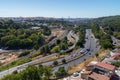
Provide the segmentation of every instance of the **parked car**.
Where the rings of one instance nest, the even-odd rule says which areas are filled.
[[[74,73],[73,74],[74,78],[75,77],[79,76],[79,74],[80,73],[76,72]]]

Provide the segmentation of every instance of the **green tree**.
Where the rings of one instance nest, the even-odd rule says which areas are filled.
[[[120,61],[116,61],[118,62],[112,62],[111,64],[117,67],[120,67]]]
[[[52,71],[51,67],[47,66],[44,66],[44,75],[47,79],[48,80],[49,80],[51,75],[52,75]]]
[[[55,46],[51,51],[52,53],[59,52],[60,51],[60,47],[59,46]]]
[[[31,65],[29,66],[28,67],[28,68],[22,72],[21,71],[21,76],[22,78],[20,79],[25,80],[41,80],[41,78],[39,74],[38,75],[39,72],[37,71],[39,71],[37,67]]]
[[[44,27],[43,32],[43,34],[49,36],[51,34],[51,30],[47,27]]]
[[[96,53],[95,56],[98,57],[99,55],[100,54]]]
[[[56,77],[63,77],[68,74],[66,70],[65,71],[64,67],[60,67],[57,72],[55,72]]]
[[[60,44],[61,42],[62,41],[58,39],[56,43],[56,44]]]
[[[54,66],[58,65],[58,61],[54,61],[53,64]]]
[[[30,51],[25,51],[21,53],[18,57],[26,56],[26,55],[30,54]]]
[[[113,46],[111,42],[107,40],[102,40],[100,44],[101,44],[102,47],[106,49],[111,48],[113,48]]]
[[[62,63],[65,64],[66,63],[66,59],[62,59]]]
[[[18,39],[12,39],[14,40],[10,40],[6,43],[6,47],[7,45],[9,49],[14,49],[19,48],[20,44],[20,40]]]

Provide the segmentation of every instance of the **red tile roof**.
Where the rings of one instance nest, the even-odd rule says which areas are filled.
[[[104,62],[98,62],[96,65],[104,68],[110,70],[115,70],[115,66],[108,64]]]

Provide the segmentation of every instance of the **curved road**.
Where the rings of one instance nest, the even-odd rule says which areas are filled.
[[[16,70],[21,71],[27,67],[27,66],[31,64],[39,61],[51,56],[56,55],[56,53],[53,54],[40,58],[27,63],[25,63],[21,65],[14,67],[4,71],[0,72],[0,78],[1,78],[6,75],[10,74],[14,71]],[[42,63],[42,65],[50,65],[54,62],[53,61],[49,61],[49,62]],[[73,37],[76,39],[77,42],[78,38],[77,36],[74,37],[74,35],[70,30],[69,34]],[[68,33],[66,32],[65,31],[64,36],[62,34],[61,37],[58,37],[61,38],[62,38]],[[58,62],[61,62],[62,59],[65,59],[63,58],[57,59]],[[58,39],[57,37],[57,39],[55,39],[51,42],[49,44],[54,44],[52,43]],[[71,50],[73,48],[74,48],[76,43],[72,46]],[[66,59],[70,58],[68,57],[70,56],[66,56]],[[69,48],[69,50],[70,50],[70,49]],[[47,44],[47,45],[48,45],[48,44]]]
[[[66,64],[64,64],[57,66],[53,68],[55,71],[60,67],[65,67],[66,70],[70,67],[80,63],[84,61],[86,59],[87,59],[98,51],[99,49],[97,45],[99,44],[97,43],[95,38],[90,29],[87,29],[86,31],[86,35],[87,39],[86,40],[85,47],[86,48],[82,49],[82,52],[84,49],[86,53],[87,50],[85,50],[89,48],[91,50],[87,52],[87,54],[80,58],[72,61]],[[10,74],[14,71],[16,70],[20,71],[24,69],[29,65],[35,62],[46,58],[57,54],[51,54],[53,55],[46,56],[42,58],[40,58],[30,62],[17,66],[4,71],[0,72],[0,78],[1,78],[6,75]],[[71,54],[64,57],[66,60],[73,58],[74,58],[79,55],[81,54],[81,50],[81,49],[80,49],[76,50],[76,51],[71,53]],[[49,62],[42,63],[42,65],[52,65],[53,61],[49,61]],[[56,60],[59,62],[62,62],[60,61],[64,58],[61,58]],[[77,35],[72,35],[75,36]],[[78,39],[77,37],[76,40]]]

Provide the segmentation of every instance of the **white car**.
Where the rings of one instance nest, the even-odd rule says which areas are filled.
[[[86,52],[85,51],[85,49],[83,49],[79,52],[82,53]]]
[[[79,76],[79,74],[80,73],[76,72],[74,73],[73,74],[74,78],[75,77]]]

